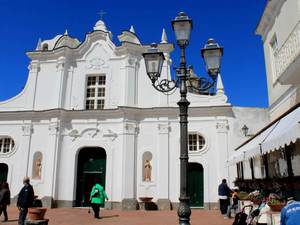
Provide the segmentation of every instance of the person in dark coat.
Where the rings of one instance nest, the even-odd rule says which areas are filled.
[[[34,194],[34,192],[33,188],[30,184],[30,178],[28,177],[24,177],[23,182],[24,185],[20,192],[18,196],[17,202],[17,206],[19,210],[19,219],[18,224],[20,225],[24,225],[25,220],[28,212],[28,208],[33,206]]]
[[[220,208],[221,214],[225,217],[223,218],[228,218],[226,214],[227,212],[228,207],[230,202],[229,199],[230,195],[233,191],[228,187],[226,179],[223,179],[221,184],[220,184],[218,188],[218,192],[220,204]]]
[[[4,222],[8,221],[7,206],[10,205],[10,193],[9,186],[7,182],[5,182],[1,185],[2,187],[0,193],[0,217],[3,211],[4,218],[3,222]]]

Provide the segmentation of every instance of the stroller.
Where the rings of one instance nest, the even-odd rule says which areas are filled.
[[[260,211],[261,210],[257,209],[253,210],[253,205],[247,205],[242,208],[241,212],[237,213],[235,217],[234,221],[232,225],[253,225],[253,222],[254,218],[258,216]],[[247,215],[246,210],[246,208],[248,213]]]

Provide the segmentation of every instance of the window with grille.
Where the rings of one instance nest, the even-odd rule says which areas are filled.
[[[278,77],[276,66],[277,66],[276,63],[276,55],[278,51],[278,45],[277,38],[276,34],[274,34],[269,44],[270,46],[271,53],[270,56],[270,62],[272,74],[272,80],[274,84],[276,82],[278,78],[277,75]]]
[[[96,76],[91,76],[87,77],[87,81],[86,98],[86,108],[87,110],[91,110],[104,109],[105,99],[105,89],[106,79],[105,75],[98,75]]]
[[[0,136],[0,154],[3,153],[3,154],[8,153],[12,151],[15,145],[15,144],[12,138],[7,137],[3,138],[3,137],[1,138]]]
[[[205,141],[204,137],[198,134],[189,134],[188,139],[188,147],[189,151],[201,151],[205,145]]]
[[[276,52],[278,49],[278,45],[277,38],[276,34],[274,34],[270,42],[270,46],[273,52]]]

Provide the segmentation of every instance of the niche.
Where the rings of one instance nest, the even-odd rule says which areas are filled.
[[[41,152],[37,151],[39,152],[35,152],[33,159],[32,176],[33,180],[34,179],[40,180],[42,176],[42,161],[43,157]]]

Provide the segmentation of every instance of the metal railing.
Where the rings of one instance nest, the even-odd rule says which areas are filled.
[[[298,21],[298,22],[284,43],[281,48],[274,53],[275,58],[276,72],[276,77],[279,78],[285,71],[288,67],[296,58],[300,53],[300,21]]]

